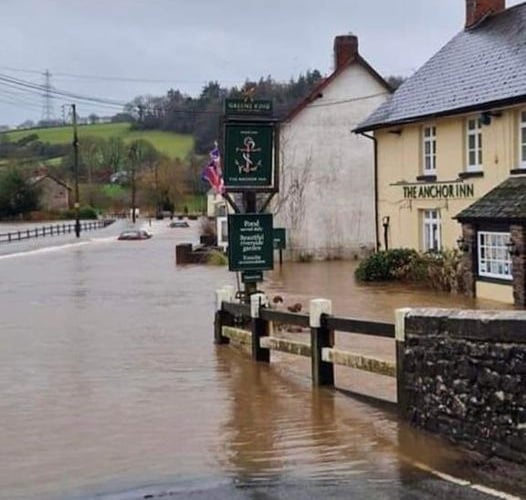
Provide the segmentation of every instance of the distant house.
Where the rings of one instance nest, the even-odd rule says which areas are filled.
[[[352,35],[336,36],[334,43],[334,71],[315,88],[285,119],[280,129],[280,191],[274,203],[275,225],[287,229],[287,257],[293,259],[312,258],[316,259],[351,258],[375,248],[377,243],[375,231],[375,195],[374,146],[372,141],[364,137],[353,135],[351,131],[391,95],[390,85],[359,55],[357,37]]]
[[[41,193],[40,198],[40,205],[43,210],[65,210],[71,207],[70,201],[72,188],[63,181],[47,173],[42,172],[30,179],[31,183],[39,188]]]
[[[356,128],[356,132],[373,131],[378,145],[378,220],[385,224],[383,247],[407,247],[430,252],[458,247],[464,252],[464,281],[470,295],[503,301],[526,308],[526,195],[526,2],[506,9],[506,0],[465,1],[465,27],[414,74],[382,105]]]

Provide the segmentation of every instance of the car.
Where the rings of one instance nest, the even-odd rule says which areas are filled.
[[[119,236],[118,235],[118,240],[143,240],[151,238],[153,236],[147,231],[142,229],[140,230],[128,230],[121,232]]]
[[[184,221],[174,221],[169,224],[170,229],[171,228],[188,228],[189,226],[188,222]]]

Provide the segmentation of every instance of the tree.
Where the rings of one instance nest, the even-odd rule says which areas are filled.
[[[37,186],[26,180],[20,171],[14,167],[10,167],[0,174],[0,217],[12,217],[25,214],[38,209],[40,192]]]
[[[93,113],[89,115],[88,118],[90,124],[95,124],[99,122],[100,120],[99,116],[97,114]]]
[[[139,177],[138,184],[141,195],[142,201],[147,204],[154,207],[156,211],[165,210],[173,211],[173,208],[177,200],[181,199],[188,191],[188,186],[185,177],[184,164],[178,159],[173,160],[163,157],[156,162],[153,168],[143,171]]]

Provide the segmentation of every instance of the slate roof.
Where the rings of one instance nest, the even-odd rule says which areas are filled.
[[[484,219],[499,220],[499,219],[514,220],[520,220],[526,223],[526,176],[515,176],[509,178],[454,217],[461,222]]]
[[[393,95],[356,128],[357,132],[416,121],[438,116],[486,109],[496,104],[504,105],[514,102],[526,101],[526,2],[485,19],[473,28],[460,32],[414,74],[403,83]]]

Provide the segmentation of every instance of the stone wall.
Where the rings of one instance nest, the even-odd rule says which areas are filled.
[[[526,312],[488,312],[427,309],[410,311],[405,318],[405,341],[403,351],[403,367],[400,384],[403,394],[400,399],[403,413],[415,425],[443,435],[488,455],[495,455],[521,463],[526,463]]]
[[[513,289],[515,306],[526,307],[526,228],[522,225],[511,225],[510,230],[511,240],[514,242],[516,251],[512,258],[513,280]]]

